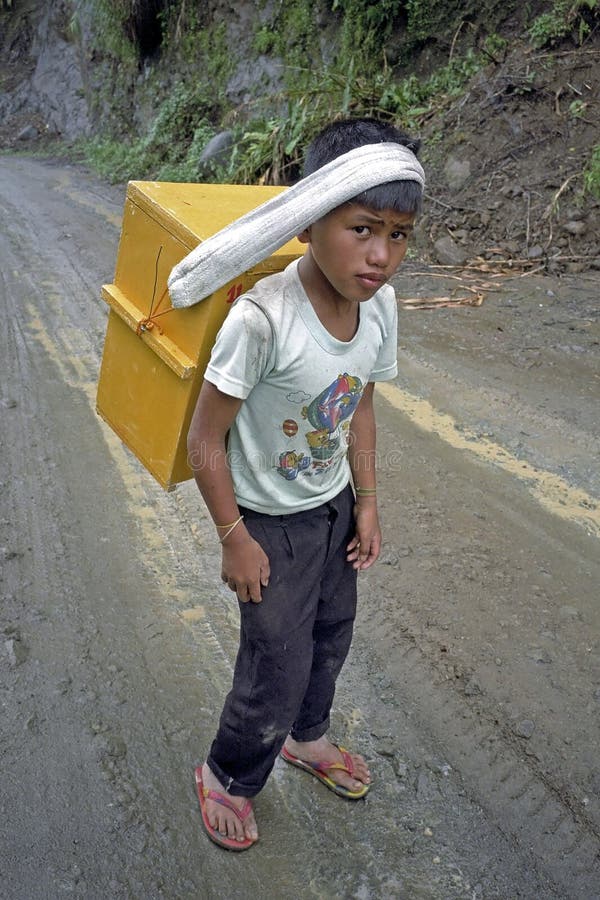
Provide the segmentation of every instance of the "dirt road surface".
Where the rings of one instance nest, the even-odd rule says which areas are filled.
[[[0,158],[0,567],[0,896],[12,900],[71,897],[187,900],[231,898],[462,900],[529,898],[600,898],[600,670],[598,406],[599,378],[598,275],[492,278],[489,274],[434,271],[410,262],[397,284],[400,300],[464,294],[486,282],[483,306],[410,311],[401,301],[400,376],[378,390],[381,508],[386,540],[381,563],[361,577],[361,605],[354,646],[336,697],[333,733],[367,755],[377,783],[365,802],[347,805],[299,771],[279,763],[256,805],[262,840],[250,853],[232,856],[211,845],[202,832],[191,774],[206,752],[230,680],[236,645],[237,611],[231,595],[219,582],[217,549],[211,526],[193,483],[165,494],[95,414],[95,392],[107,314],[98,287],[112,278],[124,195],[74,167],[15,157]]]

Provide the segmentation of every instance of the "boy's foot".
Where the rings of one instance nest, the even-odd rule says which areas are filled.
[[[248,798],[232,795],[225,791],[223,787],[206,763],[196,773],[196,778],[204,823],[210,838],[228,849],[246,849],[258,840],[258,832],[255,818]]]
[[[334,744],[325,736],[311,742],[297,742],[288,735],[281,754],[285,760],[315,776],[336,793],[349,799],[359,799],[365,796],[370,787],[371,781],[370,771],[363,757],[358,754],[353,754]]]

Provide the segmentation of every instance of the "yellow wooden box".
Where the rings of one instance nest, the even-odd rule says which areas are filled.
[[[187,462],[186,439],[189,425],[214,339],[234,299],[265,275],[278,271],[303,252],[303,246],[295,238],[267,259],[194,306],[184,309],[172,309],[165,284],[171,269],[199,243],[284,189],[279,187],[138,182],[128,184],[114,283],[102,286],[102,295],[110,308],[97,396],[97,411],[166,490],[193,476]]]

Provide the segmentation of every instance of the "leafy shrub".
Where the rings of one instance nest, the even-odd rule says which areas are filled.
[[[591,194],[600,200],[600,144],[596,144],[593,149],[589,160],[584,170],[583,176],[584,180],[584,193]]]
[[[193,181],[198,179],[199,159],[202,151],[215,132],[214,128],[207,119],[205,93],[200,86],[178,84],[162,104],[147,134],[129,144],[110,138],[93,140],[83,143],[83,153],[89,164],[102,175],[115,182],[124,181],[132,178],[180,181]]]
[[[131,32],[127,27],[127,22],[131,13],[131,5],[130,0],[116,0],[112,2],[108,0],[95,0],[91,3],[81,0],[75,0],[70,25],[71,31],[75,34],[79,32],[81,27],[80,20],[84,14],[89,15],[95,47],[128,65],[134,65],[137,60],[137,49]]]
[[[551,10],[538,16],[529,28],[529,35],[533,46],[539,49],[556,43],[571,33],[575,33],[580,44],[591,31],[588,19],[594,19],[598,17],[598,0],[554,0]]]
[[[355,61],[351,59],[346,69],[331,67],[315,75],[307,70],[295,70],[294,77],[297,86],[295,90],[289,89],[281,98],[283,110],[278,116],[257,117],[241,129],[227,177],[231,182],[248,183],[259,181],[267,183],[289,183],[300,175],[303,150],[318,131],[330,121],[350,116],[375,116],[398,124],[408,130],[417,130],[423,121],[436,109],[441,108],[461,93],[467,80],[481,68],[484,59],[470,50],[463,58],[458,57],[426,79],[413,74],[399,81],[386,66],[373,76],[357,74]]]
[[[339,10],[343,15],[341,32],[340,55],[344,58],[359,54],[363,65],[369,69],[380,64],[381,53],[393,31],[395,22],[406,4],[400,0],[380,0],[376,3],[366,0],[333,0],[332,11]]]

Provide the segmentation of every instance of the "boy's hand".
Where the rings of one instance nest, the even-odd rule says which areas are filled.
[[[241,523],[236,530],[237,534],[232,533],[222,544],[222,569],[221,578],[238,597],[241,602],[251,601],[257,603],[262,601],[261,587],[266,587],[269,581],[270,571],[269,559],[258,542],[253,539]]]
[[[355,504],[354,513],[356,525],[356,534],[347,547],[348,554],[346,559],[353,564],[353,568],[359,570],[368,569],[377,559],[380,553],[382,536],[379,524],[376,502],[374,498],[362,498]]]

